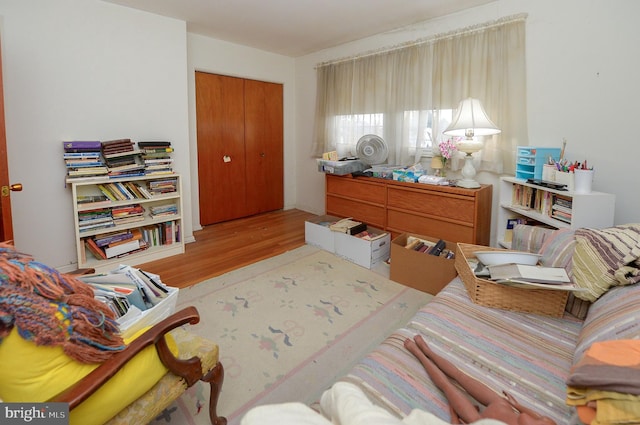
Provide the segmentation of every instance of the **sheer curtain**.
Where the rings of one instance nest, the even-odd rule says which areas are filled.
[[[449,124],[453,112],[462,98],[473,97],[480,99],[488,115],[502,131],[500,135],[485,137],[482,151],[474,155],[476,169],[501,173],[513,173],[515,166],[515,153],[517,145],[527,145],[525,57],[525,15],[518,15],[376,52],[357,57],[321,64],[317,68],[317,97],[313,155],[318,157],[323,152],[337,150],[340,156],[354,155],[357,139],[366,134],[377,134],[385,140],[389,147],[388,164],[410,165],[424,153],[429,154],[432,147],[437,151],[437,144],[447,138],[441,133]]]

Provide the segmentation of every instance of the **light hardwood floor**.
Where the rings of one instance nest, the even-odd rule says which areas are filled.
[[[181,288],[187,287],[207,279],[267,258],[277,255],[304,245],[305,241],[304,221],[316,215],[299,210],[293,209],[276,211],[208,226],[194,233],[196,242],[185,244],[185,253],[156,261],[138,265],[141,269],[159,275],[164,283],[170,286]]]

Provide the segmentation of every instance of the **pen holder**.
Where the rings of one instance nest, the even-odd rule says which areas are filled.
[[[594,170],[590,169],[574,169],[575,179],[575,185],[574,192],[579,193],[585,194],[586,193],[591,193],[594,174]]]
[[[568,191],[574,191],[576,183],[574,173],[570,172],[563,172],[558,170],[556,167],[557,166],[545,164],[543,167],[542,180],[566,185]]]

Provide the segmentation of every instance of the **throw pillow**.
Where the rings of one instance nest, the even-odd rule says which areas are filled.
[[[538,252],[547,236],[553,232],[553,229],[537,226],[519,224],[515,226],[514,225],[511,249],[514,250],[534,253],[538,253]]]
[[[570,269],[571,260],[576,245],[575,234],[575,230],[567,228],[554,231],[546,237],[539,251],[541,255],[540,262],[541,265],[547,267],[562,267],[566,269]]]
[[[575,284],[588,290],[575,293],[576,297],[593,302],[613,286],[625,285],[640,282],[640,224],[628,224],[604,229],[579,229],[575,230],[576,242],[575,252],[572,258],[572,273]]]
[[[541,253],[540,264],[546,267],[564,267],[571,278],[572,275],[571,267],[572,263],[572,257],[576,247],[575,230],[567,228],[565,229],[558,229],[547,236],[540,249],[539,254]],[[569,292],[567,303],[565,310],[569,313],[578,318],[583,319],[586,317],[590,305],[590,301],[580,299],[575,296],[573,292]]]
[[[640,296],[640,286],[636,285],[614,287],[592,304],[578,336],[572,364],[576,364],[583,356],[585,351],[595,342],[625,339],[640,339]]]

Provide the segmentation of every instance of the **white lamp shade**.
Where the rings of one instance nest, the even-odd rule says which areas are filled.
[[[483,136],[497,134],[501,131],[488,117],[480,101],[470,97],[461,101],[452,122],[443,133],[447,135],[456,136],[463,136],[469,138],[476,136]]]

